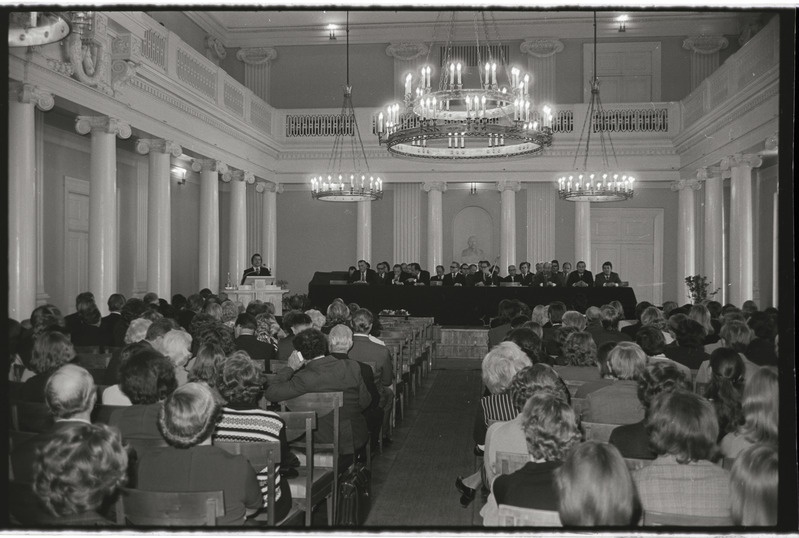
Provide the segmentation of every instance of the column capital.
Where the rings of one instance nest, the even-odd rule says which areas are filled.
[[[162,153],[168,153],[177,159],[182,153],[182,147],[171,140],[161,139],[145,139],[141,138],[137,140],[136,147],[137,152],[143,155],[153,152]]]
[[[526,39],[520,46],[520,51],[525,54],[538,58],[544,58],[552,56],[564,50],[564,43],[558,39],[548,38],[532,38],[530,39]]]
[[[441,192],[446,192],[447,188],[447,183],[444,181],[429,181],[424,183],[423,183],[421,187],[425,192],[429,192],[435,190]]]
[[[733,167],[747,166],[751,168],[756,168],[762,165],[762,159],[760,156],[753,154],[747,154],[735,153],[737,154],[729,155],[721,160],[721,168],[722,172],[730,172]]]
[[[270,192],[280,194],[284,192],[284,187],[281,183],[265,182],[256,182],[256,191],[260,193],[266,192]]]
[[[779,133],[775,133],[767,138],[766,137],[765,144],[765,149],[769,151],[778,151],[779,147]]]
[[[686,179],[682,179],[671,183],[670,187],[672,191],[680,191],[685,189],[698,190],[701,188],[701,184],[699,180],[691,178]]]
[[[107,116],[77,116],[75,128],[77,132],[82,135],[92,132],[101,132],[110,134],[114,134],[120,138],[125,139],[131,137],[131,128],[129,124],[119,119]]]
[[[33,104],[43,111],[47,111],[53,108],[54,104],[54,98],[52,93],[43,90],[34,85],[15,81],[9,81],[9,100],[27,104]]]
[[[683,42],[682,48],[701,55],[708,55],[716,53],[723,49],[727,48],[729,44],[727,38],[720,36],[714,36],[700,35],[686,38]]]
[[[191,166],[192,170],[196,172],[211,171],[224,174],[228,172],[228,168],[226,164],[221,161],[214,159],[201,159],[193,159]]]
[[[223,181],[228,182],[232,180],[240,181],[245,182],[251,184],[255,184],[255,177],[253,173],[248,171],[238,170],[229,171],[223,175]]]
[[[508,190],[513,192],[517,192],[521,190],[521,185],[520,181],[510,180],[501,180],[497,182],[496,187],[499,192],[502,192]]]
[[[268,63],[277,58],[277,50],[272,47],[256,47],[252,48],[241,48],[236,54],[236,58],[248,65],[263,65]]]
[[[386,49],[386,55],[402,61],[410,61],[429,53],[430,47],[429,45],[423,42],[400,42],[398,43],[391,43]]]

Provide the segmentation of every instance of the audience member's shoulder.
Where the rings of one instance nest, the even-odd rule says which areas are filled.
[[[383,341],[376,337],[370,334],[369,336],[368,334],[368,339],[372,342],[381,346],[385,347],[385,343]]]

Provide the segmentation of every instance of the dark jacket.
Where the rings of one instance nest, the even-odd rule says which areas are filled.
[[[584,271],[581,276],[576,269],[570,273],[566,283],[566,287],[571,287],[576,283],[581,281],[586,283],[589,287],[594,285],[594,281],[592,273],[588,270]]]
[[[251,334],[243,334],[235,339],[235,343],[236,349],[247,352],[251,358],[256,361],[264,361],[264,372],[271,372],[270,365],[270,361],[275,359],[276,353],[275,349],[271,344],[259,341],[255,335]]]
[[[465,285],[466,279],[464,275],[458,272],[453,276],[452,272],[443,276],[443,286],[453,286],[457,284]]]

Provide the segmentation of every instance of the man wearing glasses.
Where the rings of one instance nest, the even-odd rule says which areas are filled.
[[[465,282],[465,275],[460,270],[461,268],[457,262],[452,262],[450,265],[450,273],[449,273],[443,277],[443,286],[463,286]]]

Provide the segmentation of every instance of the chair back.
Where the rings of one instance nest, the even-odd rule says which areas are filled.
[[[214,441],[214,445],[232,454],[244,456],[250,463],[257,474],[267,474],[267,521],[270,526],[275,526],[276,480],[276,464],[281,461],[280,442],[246,442]]]
[[[21,431],[13,430],[8,430],[9,440],[9,452],[12,452],[21,445],[33,438],[37,436],[38,434],[34,432]]]
[[[496,460],[496,467],[498,474],[504,475],[513,473],[518,470],[531,461],[529,454],[525,454],[505,452],[498,451],[495,456]]]
[[[88,370],[103,370],[107,368],[112,355],[111,353],[99,353],[95,352],[89,353],[84,353],[78,352],[73,362],[74,363]]]
[[[140,458],[145,453],[154,449],[163,448],[169,446],[165,439],[161,438],[146,438],[126,437],[122,440],[129,445],[135,450],[138,457]]]
[[[571,405],[576,415],[580,417],[587,407],[586,398],[576,398],[572,397],[571,401]]]
[[[92,412],[91,419],[92,423],[99,423],[108,424],[111,416],[114,411],[127,408],[127,406],[104,405],[100,404],[101,405],[96,405]]]
[[[121,488],[116,507],[116,513],[117,523],[121,525],[131,524],[135,526],[216,526],[216,519],[225,515],[223,491],[201,492],[162,492],[146,491],[128,488]]]
[[[10,475],[7,490],[7,502],[9,521],[12,526],[39,526],[53,523],[54,517],[45,508],[33,490],[32,484],[25,482],[16,481]]]
[[[612,431],[620,425],[616,424],[612,424],[588,422],[583,421],[581,424],[584,432],[586,440],[593,440],[601,442],[608,442]]]
[[[567,386],[569,391],[572,399],[578,390],[586,381],[572,380],[564,380]]]
[[[652,511],[645,510],[643,514],[643,526],[687,526],[700,527],[723,526],[733,526],[731,516],[702,516],[679,514],[675,514]]]
[[[40,433],[47,431],[53,426],[54,422],[53,418],[48,407],[45,403],[33,402],[17,401],[11,403],[11,425],[14,430],[21,431]]]
[[[498,507],[498,526],[503,527],[562,527],[558,512],[554,511],[526,508],[500,504]]]

